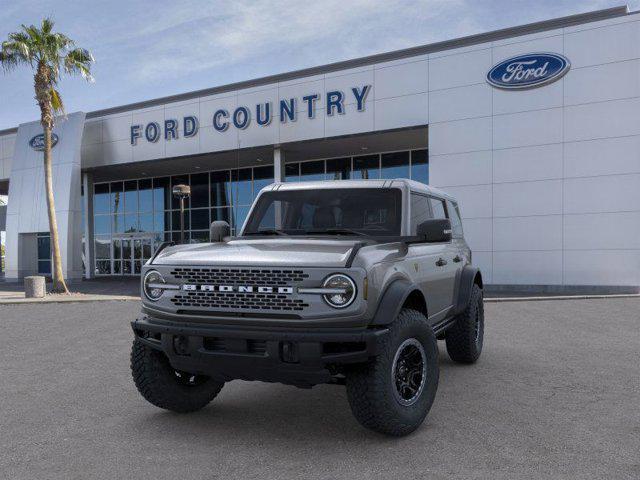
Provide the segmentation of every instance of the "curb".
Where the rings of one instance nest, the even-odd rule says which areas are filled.
[[[0,306],[5,305],[41,304],[60,303],[74,303],[93,302],[116,301],[140,301],[140,297],[134,296],[107,296],[93,297],[88,295],[87,298],[76,297],[70,298],[60,298],[28,299],[24,298],[18,299],[14,299],[0,300]]]

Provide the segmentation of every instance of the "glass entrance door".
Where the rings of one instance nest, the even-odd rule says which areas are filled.
[[[150,259],[154,250],[154,239],[152,234],[141,234],[123,234],[112,238],[111,248],[112,270],[112,275],[139,275],[141,272],[141,267],[146,261]]]

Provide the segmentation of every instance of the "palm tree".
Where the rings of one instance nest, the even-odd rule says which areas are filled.
[[[22,65],[30,66],[34,73],[35,98],[39,106],[41,114],[40,120],[44,131],[44,164],[46,193],[49,223],[52,244],[53,276],[53,291],[59,293],[68,293],[62,270],[62,266],[52,184],[51,145],[51,136],[56,114],[64,114],[64,107],[57,88],[62,70],[69,75],[80,75],[88,81],[93,81],[90,70],[93,58],[89,51],[76,47],[75,43],[65,35],[52,31],[54,24],[50,18],[44,18],[40,27],[22,25],[21,31],[8,34],[8,40],[2,42],[0,53],[0,62],[6,72]]]

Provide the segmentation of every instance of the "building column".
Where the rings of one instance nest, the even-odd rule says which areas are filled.
[[[274,148],[274,182],[279,183],[284,183],[286,179],[285,170],[285,163],[284,152],[279,145]]]
[[[94,252],[93,229],[93,176],[91,173],[83,172],[82,177],[84,195],[83,200],[84,222],[83,228],[84,234],[84,278],[87,279],[93,278],[95,270],[94,265]]]

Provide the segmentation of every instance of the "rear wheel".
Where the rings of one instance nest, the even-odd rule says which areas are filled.
[[[409,434],[421,425],[433,404],[438,384],[439,369],[438,364],[437,341],[424,316],[420,312],[404,308],[390,327],[390,331],[383,343],[380,355],[368,363],[354,368],[346,376],[347,394],[352,411],[357,420],[365,427],[384,434],[399,436]]]
[[[445,336],[447,351],[451,359],[460,363],[472,363],[476,362],[482,352],[484,331],[483,291],[477,284],[473,284],[469,303],[464,311],[457,317],[454,325],[447,331]]]
[[[131,368],[134,382],[138,390],[145,399],[157,407],[176,412],[185,413],[196,411],[204,407],[217,396],[225,383],[217,382],[206,376],[192,374],[174,369],[170,364],[166,355],[145,345],[141,341],[135,340],[132,347],[131,358]]]

